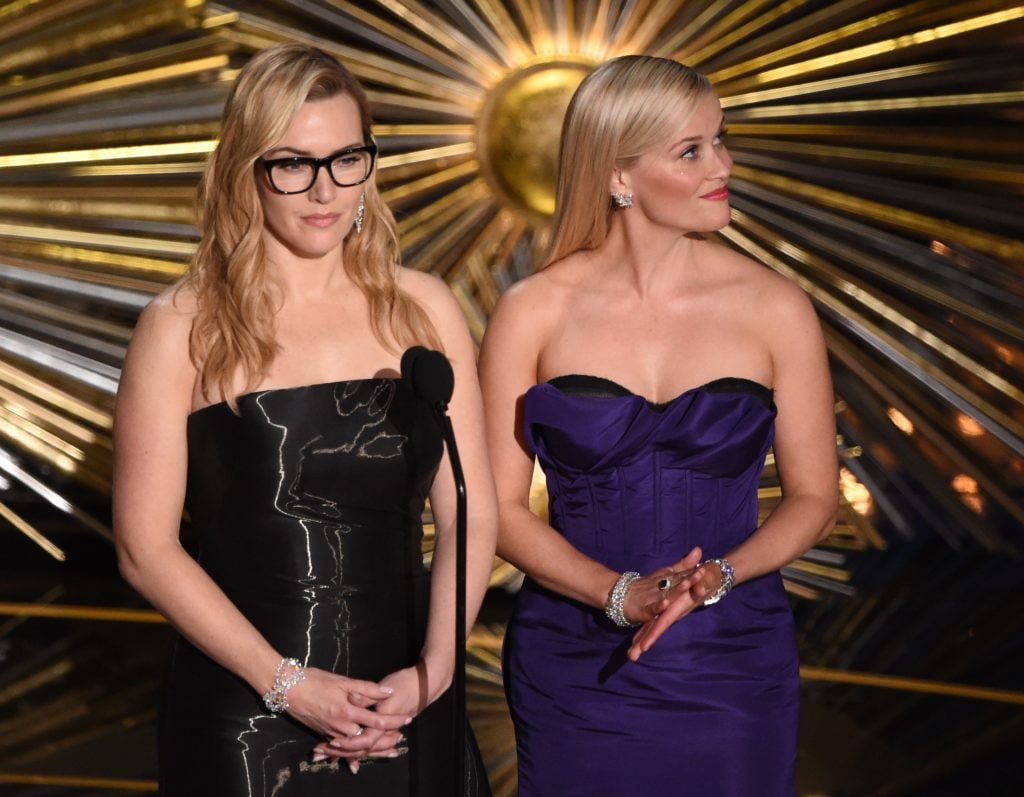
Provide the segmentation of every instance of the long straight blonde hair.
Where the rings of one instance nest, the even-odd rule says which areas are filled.
[[[713,89],[706,77],[677,61],[654,56],[630,55],[616,58],[601,64],[582,81],[573,96],[567,109],[562,131],[555,212],[549,248],[542,268],[576,251],[596,249],[607,236],[610,215],[613,211],[608,188],[614,168],[628,168],[641,156],[665,140],[682,116],[687,119],[702,98]]]
[[[198,192],[200,241],[184,283],[196,294],[198,307],[190,334],[190,355],[200,374],[200,387],[205,398],[222,397],[237,411],[236,378],[242,374],[246,391],[254,388],[267,372],[277,352],[274,321],[275,309],[266,274],[266,254],[263,242],[264,216],[256,185],[256,161],[281,140],[303,103],[348,94],[358,105],[364,142],[372,141],[372,122],[364,91],[353,75],[333,57],[317,48],[287,43],[260,52],[242,68],[226,100],[219,143],[208,161]],[[368,300],[373,333],[387,350],[397,352],[408,345],[421,344],[440,349],[439,336],[424,309],[397,286],[400,246],[394,216],[379,195],[373,175],[365,184],[365,210],[362,232],[351,231],[343,243],[344,268]]]

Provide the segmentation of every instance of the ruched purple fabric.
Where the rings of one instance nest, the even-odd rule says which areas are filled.
[[[792,795],[798,706],[798,666],[791,610],[778,572],[740,584],[718,605],[698,610],[676,623],[638,663],[624,657],[633,632],[614,626],[602,612],[551,592],[527,578],[508,629],[504,651],[505,681],[517,735],[520,795],[607,797],[654,794],[765,797]],[[773,437],[775,410],[770,389],[749,380],[726,378],[692,389],[663,405],[655,405],[608,380],[592,377],[562,377],[531,388],[524,397],[524,438],[537,455],[548,480],[550,524],[579,550],[615,570],[646,572],[676,562],[697,544],[708,558],[724,555],[756,530],[758,478]]]

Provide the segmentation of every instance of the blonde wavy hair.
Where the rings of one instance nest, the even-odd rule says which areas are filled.
[[[641,156],[663,142],[680,120],[681,112],[688,118],[699,102],[713,89],[708,79],[691,68],[671,59],[641,55],[627,55],[610,60],[600,65],[583,80],[572,97],[565,116],[561,139],[555,213],[549,247],[542,268],[576,251],[596,249],[606,240],[610,215],[613,211],[609,190],[609,180],[615,167],[628,168]]]
[[[219,143],[208,161],[198,189],[199,226],[202,237],[183,284],[194,292],[198,304],[190,335],[190,356],[200,375],[201,392],[208,399],[220,395],[237,412],[236,377],[242,374],[246,391],[253,389],[267,372],[277,352],[274,320],[275,308],[266,273],[266,254],[263,242],[264,216],[257,189],[256,161],[281,140],[302,104],[348,94],[358,105],[364,142],[372,142],[372,121],[364,91],[353,75],[333,57],[317,48],[296,44],[283,44],[261,51],[242,68],[226,100]],[[362,232],[351,231],[342,244],[345,270],[368,299],[373,334],[390,351],[398,352],[407,345],[422,344],[440,349],[440,339],[424,309],[397,285],[400,245],[394,216],[381,198],[372,175],[365,186],[365,211]]]

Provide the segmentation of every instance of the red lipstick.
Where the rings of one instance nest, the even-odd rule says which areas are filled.
[[[721,201],[729,199],[729,191],[727,186],[722,186],[720,188],[699,197],[711,201]]]

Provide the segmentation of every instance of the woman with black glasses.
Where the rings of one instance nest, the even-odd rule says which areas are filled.
[[[163,795],[477,795],[490,793],[470,734],[467,782],[454,784],[451,684],[454,662],[454,488],[438,422],[398,377],[402,350],[418,344],[445,351],[457,375],[450,409],[469,485],[468,623],[472,621],[486,588],[494,549],[497,513],[485,453],[473,347],[459,306],[441,281],[400,267],[396,223],[374,187],[375,147],[364,92],[349,72],[323,51],[285,44],[260,53],[243,68],[226,103],[221,138],[200,184],[202,238],[187,276],[143,311],[125,361],[115,421],[115,522],[122,573],[181,632],[172,650],[161,709],[160,778]],[[429,495],[438,537],[431,572],[423,567],[421,515]],[[194,560],[178,542],[183,503],[198,534],[199,555]]]

